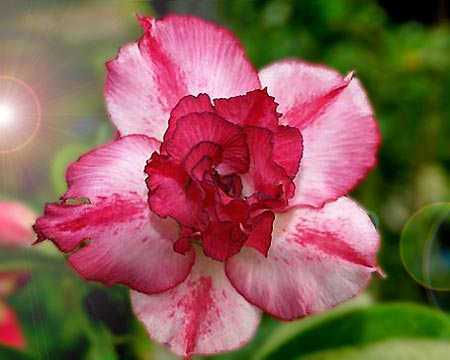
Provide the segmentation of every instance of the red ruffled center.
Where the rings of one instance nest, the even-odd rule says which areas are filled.
[[[199,243],[207,256],[219,261],[223,261],[238,253],[243,246],[251,246],[266,256],[270,246],[274,212],[283,211],[295,192],[294,178],[298,170],[302,152],[302,140],[300,132],[295,128],[278,125],[277,105],[265,90],[255,90],[245,95],[227,99],[216,99],[213,104],[207,95],[202,94],[197,97],[190,96],[184,97],[173,110],[160,152],[153,153],[146,167],[150,209],[162,218],[171,217],[179,223],[182,232],[174,247],[175,251],[182,253],[190,251],[193,243]]]

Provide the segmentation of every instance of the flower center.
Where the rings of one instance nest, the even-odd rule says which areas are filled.
[[[162,217],[171,217],[179,223],[182,235],[173,248],[179,253],[191,251],[191,242],[200,243],[206,255],[218,261],[224,261],[239,252],[243,246],[252,246],[265,255],[270,245],[274,212],[284,208],[294,193],[292,178],[298,167],[301,154],[301,135],[296,129],[278,125],[278,118],[273,101],[263,90],[242,97],[218,100],[219,112],[203,94],[197,98],[187,97],[174,109],[159,152],[153,154],[146,168],[150,210]],[[284,144],[300,144],[288,152],[293,153],[292,159],[284,159],[280,156]],[[237,105],[238,101],[242,105],[231,111],[225,105]],[[260,109],[269,103],[267,114]],[[193,105],[197,100],[202,103]]]

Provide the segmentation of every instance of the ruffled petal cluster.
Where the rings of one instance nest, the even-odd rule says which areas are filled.
[[[206,256],[219,261],[224,261],[240,252],[243,246],[252,247],[266,256],[270,246],[273,222],[275,218],[274,211],[283,211],[294,194],[293,178],[298,169],[302,151],[302,138],[298,129],[279,125],[274,99],[269,97],[266,90],[254,90],[242,96],[212,100],[205,94],[184,97],[173,109],[160,151],[153,154],[146,168],[150,210],[162,218],[174,218],[181,227],[179,240],[173,245],[176,252],[185,253],[192,250],[192,243],[200,243]],[[281,154],[288,149],[289,153]]]
[[[107,64],[106,99],[111,119],[119,134],[117,139],[86,154],[70,166],[67,173],[69,189],[58,204],[50,204],[34,226],[40,240],[49,239],[69,255],[69,263],[84,277],[109,284],[124,283],[133,289],[131,299],[136,314],[146,327],[151,338],[166,345],[178,355],[211,354],[240,347],[254,335],[262,311],[284,320],[296,319],[331,307],[359,293],[379,270],[376,263],[379,236],[369,217],[356,203],[345,196],[375,164],[380,137],[371,106],[359,81],[351,74],[345,77],[328,68],[293,60],[276,63],[257,73],[248,61],[238,40],[227,30],[194,17],[169,16],[161,20],[142,17],[143,36],[138,42],[122,47],[117,58]]]

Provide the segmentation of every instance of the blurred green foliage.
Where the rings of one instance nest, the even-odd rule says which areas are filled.
[[[379,122],[383,140],[377,167],[352,194],[373,214],[382,235],[381,264],[389,278],[375,281],[363,296],[328,312],[293,323],[282,323],[266,316],[255,338],[245,347],[233,353],[216,356],[217,359],[401,359],[445,359],[450,350],[450,323],[441,320],[430,307],[423,287],[412,279],[405,270],[399,254],[400,233],[406,221],[415,211],[432,202],[450,201],[450,37],[450,23],[443,21],[428,25],[415,22],[394,23],[376,0],[259,0],[169,1],[165,5],[169,11],[199,13],[229,27],[241,40],[251,61],[258,69],[283,58],[297,58],[330,66],[345,74],[354,69],[366,88]],[[34,274],[31,283],[9,301],[17,309],[29,343],[25,354],[0,347],[0,359],[169,359],[169,355],[159,347],[152,346],[142,327],[133,317],[125,287],[107,288],[83,281],[71,271],[61,255],[40,246],[35,250],[0,255],[0,270],[23,266]],[[66,95],[52,105],[53,123],[76,135],[56,141],[46,162],[32,165],[44,169],[43,174],[50,179],[44,186],[31,188],[21,176],[11,176],[25,183],[16,190],[31,195],[28,202],[39,206],[46,201],[56,200],[65,189],[64,173],[67,165],[87,150],[108,140],[113,134],[104,109],[102,87],[104,75],[103,62],[115,56],[118,46],[140,35],[132,13],[150,11],[147,2],[137,1],[63,1],[48,0],[37,2],[29,0],[25,10],[39,21],[29,23],[28,30],[45,33],[54,13],[69,17],[68,23],[54,34],[58,46],[75,49],[76,53],[56,74],[67,74],[66,86],[75,88],[94,78],[94,85]],[[76,110],[68,116],[57,115],[68,109]],[[449,307],[448,295],[439,298]]]

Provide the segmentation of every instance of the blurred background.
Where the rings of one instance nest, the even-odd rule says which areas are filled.
[[[354,69],[364,85],[377,115],[383,139],[377,167],[352,194],[370,213],[382,236],[382,248],[378,259],[388,278],[375,280],[361,296],[329,312],[291,323],[281,323],[266,316],[254,340],[240,351],[215,357],[223,359],[446,359],[450,351],[450,180],[450,2],[446,0],[408,3],[392,0],[135,0],[0,0],[0,115],[0,200],[21,202],[40,214],[45,202],[56,202],[66,189],[64,176],[67,165],[89,149],[114,137],[105,108],[103,94],[106,61],[115,57],[120,46],[138,39],[141,32],[135,18],[136,13],[162,16],[167,13],[187,13],[197,15],[228,27],[241,40],[252,63],[258,68],[285,58],[298,58],[330,66],[344,74]],[[131,312],[127,289],[120,286],[105,288],[99,284],[83,282],[69,267],[62,256],[48,243],[28,249],[0,250],[0,273],[18,269],[32,275],[27,284],[3,301],[15,309],[25,336],[25,347],[19,349],[0,344],[0,359],[172,359],[171,355],[159,346],[151,343]],[[7,123],[13,109],[23,119],[19,127]],[[12,109],[1,104],[20,104]]]

